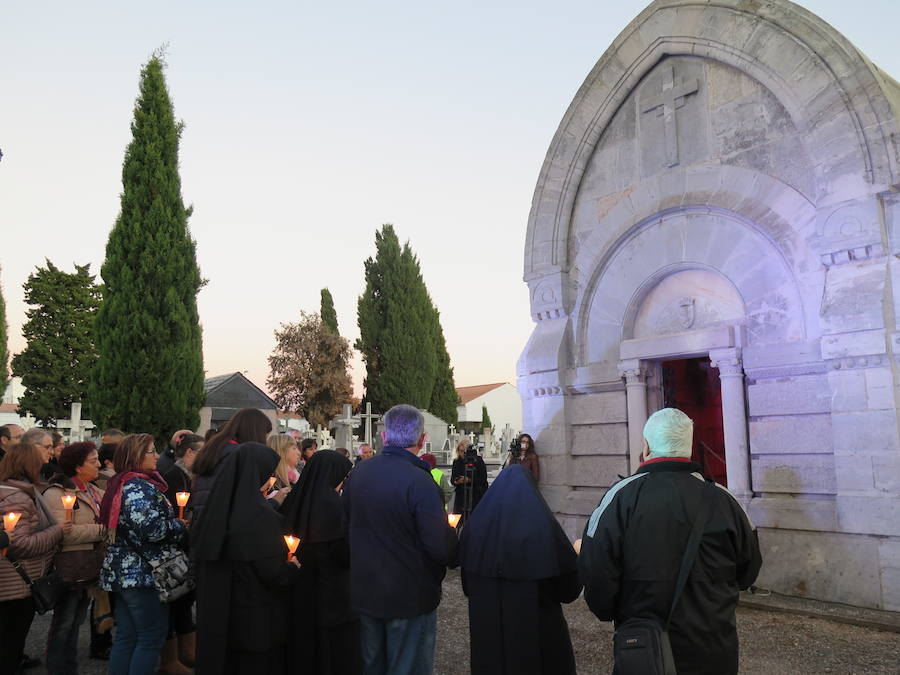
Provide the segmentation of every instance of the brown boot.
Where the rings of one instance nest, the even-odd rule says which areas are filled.
[[[196,660],[196,632],[177,636],[178,648],[178,657],[180,662],[189,667],[194,667]]]
[[[178,651],[177,640],[173,638],[166,641],[161,653],[161,662],[159,672],[160,675],[190,675],[193,671],[180,662],[178,658]]]

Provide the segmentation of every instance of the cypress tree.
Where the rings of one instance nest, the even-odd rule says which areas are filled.
[[[482,409],[482,415],[481,428],[483,429],[488,428],[492,428],[492,424],[487,408],[485,404],[483,404]]]
[[[337,318],[332,296],[328,288],[321,289],[320,314],[322,323],[336,334],[339,334]]]
[[[432,318],[433,324],[432,328],[433,332],[437,366],[429,411],[449,424],[456,424],[458,420],[458,408],[460,400],[455,387],[454,376],[440,320],[439,312],[435,309]]]
[[[393,226],[387,223],[376,234],[376,256],[365,261],[366,288],[358,301],[358,320],[360,336],[355,345],[361,353],[366,366],[365,390],[367,399],[376,410],[384,411],[398,403],[405,403],[428,410],[442,417],[450,414],[444,405],[440,413],[432,408],[433,400],[444,401],[450,398],[446,390],[446,378],[437,379],[439,373],[450,372],[450,384],[452,388],[452,374],[437,313],[421,275],[419,263],[408,242],[401,247]],[[435,400],[436,387],[439,383],[441,387]],[[455,403],[452,414],[455,421]]]
[[[91,414],[87,393],[91,370],[96,362],[96,348],[94,342],[94,322],[100,299],[100,290],[89,270],[89,265],[75,266],[75,273],[67,273],[57,268],[48,260],[45,268],[38,268],[23,285],[26,302],[32,306],[26,313],[28,319],[22,329],[27,342],[26,348],[12,359],[12,372],[21,378],[26,391],[19,402],[18,413],[22,415],[30,414],[45,426],[53,426],[57,419],[68,418],[72,402],[83,402],[82,414],[87,418]]]
[[[6,318],[5,302],[2,290],[2,285],[0,285],[0,398],[5,391],[8,384],[8,345],[7,332],[8,328]]]
[[[196,260],[195,243],[186,224],[191,211],[183,205],[178,164],[178,148],[183,125],[175,120],[173,107],[164,78],[162,53],[157,52],[141,70],[139,94],[135,104],[131,141],[126,149],[122,174],[121,211],[110,234],[101,272],[105,287],[96,322],[98,358],[90,388],[92,411],[98,425],[152,433],[163,439],[179,428],[196,428],[199,423],[198,411],[205,401],[201,336],[196,297],[203,283]]]

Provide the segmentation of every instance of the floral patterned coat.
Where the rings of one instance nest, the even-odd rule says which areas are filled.
[[[152,588],[154,584],[148,560],[160,559],[173,550],[177,549],[186,536],[186,525],[176,518],[167,498],[150,482],[140,478],[132,478],[122,488],[121,506],[115,540],[108,545],[100,576],[100,587],[108,592],[134,588]]]

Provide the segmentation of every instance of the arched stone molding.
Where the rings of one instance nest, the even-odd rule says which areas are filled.
[[[565,116],[551,144],[536,186],[526,237],[525,276],[527,281],[549,270],[568,270],[567,243],[573,205],[587,162],[610,119],[640,81],[664,57],[674,55],[701,56],[733,66],[753,77],[775,95],[792,117],[817,168],[815,206],[821,207],[882,192],[900,181],[900,128],[882,76],[848,41],[825,22],[795,4],[781,0],[748,4],[739,0],[719,0],[713,3],[696,0],[655,0],[619,35],[586,79]]]
[[[657,214],[636,226],[592,266],[594,271],[580,291],[572,317],[576,326],[575,345],[582,347],[576,355],[577,366],[599,363],[613,364],[619,360],[619,343],[631,335],[631,323],[645,297],[659,280],[674,272],[691,269],[704,269],[718,273],[732,284],[742,299],[746,310],[746,329],[750,345],[802,340],[807,337],[810,321],[814,326],[819,307],[805,307],[791,267],[776,246],[757,229],[734,213],[706,208],[691,210],[680,210]],[[606,278],[614,279],[616,283],[603,283]]]

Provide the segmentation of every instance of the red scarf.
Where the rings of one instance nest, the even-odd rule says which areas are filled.
[[[157,471],[148,472],[138,469],[129,469],[121,472],[113,476],[109,481],[100,508],[100,524],[105,525],[110,532],[115,532],[118,523],[121,505],[122,493],[125,484],[132,479],[137,478],[145,480],[152,484],[161,492],[165,493],[168,488],[167,483]]]

